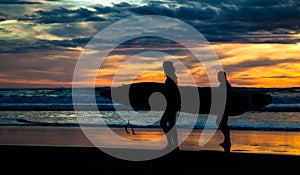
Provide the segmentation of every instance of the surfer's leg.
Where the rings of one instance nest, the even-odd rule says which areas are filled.
[[[173,144],[174,148],[178,148],[179,147],[178,138],[178,134],[176,125],[175,125],[170,129],[169,133],[171,137],[172,141],[171,143]]]
[[[221,120],[220,125],[220,129],[224,136],[224,142],[226,143],[230,143],[230,130],[228,124],[228,116],[226,115],[225,114]]]
[[[178,138],[178,134],[176,124],[176,116],[177,112],[175,111],[171,111],[169,121],[170,129],[170,133],[172,140],[173,147],[174,145],[177,150],[179,147]]]
[[[165,112],[162,116],[160,120],[160,125],[162,128],[165,134],[169,131],[168,122],[168,114]]]
[[[224,141],[219,145],[222,146],[224,148],[225,152],[230,152],[231,144],[230,133],[230,129],[228,125],[228,116],[226,115],[224,115],[221,120],[219,126],[219,128],[223,134],[224,138]]]
[[[169,124],[168,126],[169,122],[168,124],[169,120],[169,115],[170,115],[168,110],[166,108],[166,110],[162,116],[160,120],[160,125],[162,128],[163,132],[164,132],[167,139],[168,146],[170,146],[171,142],[172,144],[172,139],[170,133],[169,134],[170,128]]]
[[[178,113],[171,108],[167,108],[160,121],[160,124],[166,136],[168,142],[168,146],[173,149],[178,147],[178,137],[177,130],[175,126],[176,120],[176,114]]]

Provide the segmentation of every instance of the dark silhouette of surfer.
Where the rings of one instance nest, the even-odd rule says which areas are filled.
[[[166,78],[165,82],[163,86],[162,92],[165,96],[167,102],[166,109],[162,116],[160,120],[160,124],[163,130],[166,135],[168,143],[168,146],[170,146],[170,148],[174,148],[179,149],[178,140],[178,135],[176,127],[177,112],[180,110],[180,93],[179,93],[177,77],[175,73],[175,68],[172,61],[164,61],[163,64],[164,71],[166,76]]]
[[[218,121],[217,119],[218,126],[224,137],[224,141],[223,142],[219,144],[223,148],[225,152],[230,152],[231,145],[230,130],[230,129],[228,125],[228,116],[225,111],[223,115],[219,116],[218,117]],[[220,88],[226,88],[226,93],[227,91],[227,90],[232,88],[231,84],[228,82],[226,72],[223,71],[219,71],[218,74],[218,80],[220,84],[219,85]]]
[[[131,125],[128,118],[128,122],[126,126],[125,125],[125,130],[129,135],[130,131],[129,132],[128,127],[130,127],[133,135],[135,135],[135,134],[132,124]]]

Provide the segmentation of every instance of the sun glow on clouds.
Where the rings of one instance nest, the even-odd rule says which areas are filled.
[[[299,86],[300,71],[300,57],[298,53],[299,49],[300,43],[294,44],[250,44],[226,43],[214,43],[212,46],[216,52],[220,59],[219,62],[228,74],[228,78],[232,85],[236,87],[294,87]],[[107,57],[102,67],[85,75],[88,77],[97,75],[95,85],[100,86],[120,85],[135,82],[151,81],[149,82],[163,82],[165,78],[162,67],[162,63],[165,58],[174,60],[189,65],[188,69],[179,69],[176,71],[180,85],[191,85],[189,75],[193,75],[193,81],[195,81],[198,86],[217,86],[219,82],[209,80],[207,73],[207,69],[200,62],[191,64],[187,61],[188,57],[179,52],[179,53],[171,55],[165,55],[160,58],[157,56],[146,56],[142,54],[133,56],[131,55],[111,55]],[[127,58],[132,60],[130,61],[126,63]],[[113,78],[117,75],[117,79]]]
[[[162,61],[165,54],[160,55],[153,52],[145,52],[145,53],[134,55],[133,56],[127,55],[111,55],[106,58],[101,66],[98,71],[96,84],[98,85],[105,84],[111,86],[117,86],[134,82],[149,81],[162,81],[162,77],[160,71],[161,73]]]
[[[158,82],[162,83],[165,79],[165,75],[162,67],[163,61],[168,60],[172,61],[175,65],[176,71],[178,78],[179,85],[195,85],[195,83],[202,82],[200,83],[208,82],[205,71],[201,63],[189,66],[188,58],[185,56],[175,54],[171,55],[161,52],[147,52],[140,54],[131,56],[125,55],[112,55],[107,57],[99,69],[92,71],[88,74],[84,74],[87,78],[90,77],[95,76],[95,71],[99,71],[97,73],[96,86],[118,86],[123,84],[127,84],[137,82]],[[88,84],[92,85],[95,82],[91,81]]]
[[[236,87],[295,87],[300,85],[300,57],[299,53],[300,43],[294,44],[250,44],[228,43],[213,43],[212,46],[220,59],[220,63],[225,71],[228,73],[228,78],[232,85]],[[187,61],[189,57],[180,52],[177,52],[171,55],[164,55],[160,58],[157,56],[138,55],[114,54],[107,57],[102,67],[98,69],[88,70],[83,74],[86,79],[81,85],[88,86],[92,85],[101,86],[112,85],[113,76],[118,72],[119,80],[119,85],[135,82],[149,81],[154,82],[163,82],[165,78],[162,67],[162,63],[165,58],[178,60],[189,65],[188,71],[178,69],[177,72],[181,85],[189,85],[190,83],[187,75],[192,74],[198,86],[211,86],[206,74],[206,70],[201,63],[191,63]],[[7,74],[0,75],[2,86],[7,87],[11,86],[18,87],[27,86],[32,87],[63,86],[70,86],[76,61],[79,57],[80,52],[74,50],[61,52],[56,51],[24,54],[20,55],[14,54],[1,55],[1,64],[7,67]],[[131,63],[119,71],[124,61],[129,58],[132,58]],[[25,57],[36,58],[40,60],[34,59],[26,60]],[[91,56],[95,55],[95,52],[89,51]],[[14,60],[18,60],[18,64],[13,64]],[[96,76],[96,80],[90,78]],[[142,67],[144,71],[139,71]],[[61,77],[59,81],[57,76]]]
[[[299,49],[300,43],[294,44],[234,44],[216,44],[213,46],[218,54],[221,58],[220,62],[222,63],[224,70],[228,72],[228,79],[232,82],[234,86],[238,86],[263,87],[294,87],[299,86],[300,82],[299,80],[300,76],[300,60]]]

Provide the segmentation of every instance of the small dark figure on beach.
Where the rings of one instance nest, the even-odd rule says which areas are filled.
[[[129,135],[130,131],[128,131],[128,127],[130,127],[133,135],[135,135],[135,134],[132,124],[131,125],[128,118],[128,122],[126,126],[125,125],[125,130]]]
[[[219,144],[223,148],[225,152],[230,152],[231,145],[230,130],[229,126],[228,125],[228,116],[225,111],[224,114],[221,116],[219,116],[217,121],[219,125],[218,126],[221,131],[222,132],[224,137],[224,141],[223,142]],[[218,81],[220,82],[219,87],[222,88],[226,88],[226,91],[232,88],[231,84],[228,82],[226,72],[222,71],[219,71],[218,74]]]
[[[175,73],[175,68],[172,61],[164,61],[163,64],[164,71],[166,76],[166,79],[163,87],[162,92],[165,96],[167,102],[166,109],[160,120],[160,124],[163,130],[166,135],[168,141],[168,145],[171,148],[179,149],[178,139],[178,135],[177,130],[175,125],[176,123],[177,112],[180,110],[180,93],[179,93],[177,77]]]

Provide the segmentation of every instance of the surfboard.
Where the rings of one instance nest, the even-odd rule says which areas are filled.
[[[235,116],[240,115],[250,110],[256,110],[270,104],[272,99],[270,95],[259,92],[252,92],[233,88],[231,89],[223,89],[216,87],[203,87],[183,86],[179,86],[180,96],[180,111],[188,113],[209,114],[217,114],[224,113],[229,116]],[[106,98],[112,99],[114,103],[120,103],[130,107],[135,110],[145,110],[164,111],[166,103],[164,100],[162,92],[163,83],[149,82],[143,82],[141,83],[134,83],[111,88],[111,90],[101,92],[100,95]],[[179,100],[174,97],[174,102]],[[223,98],[225,92],[227,98]]]

